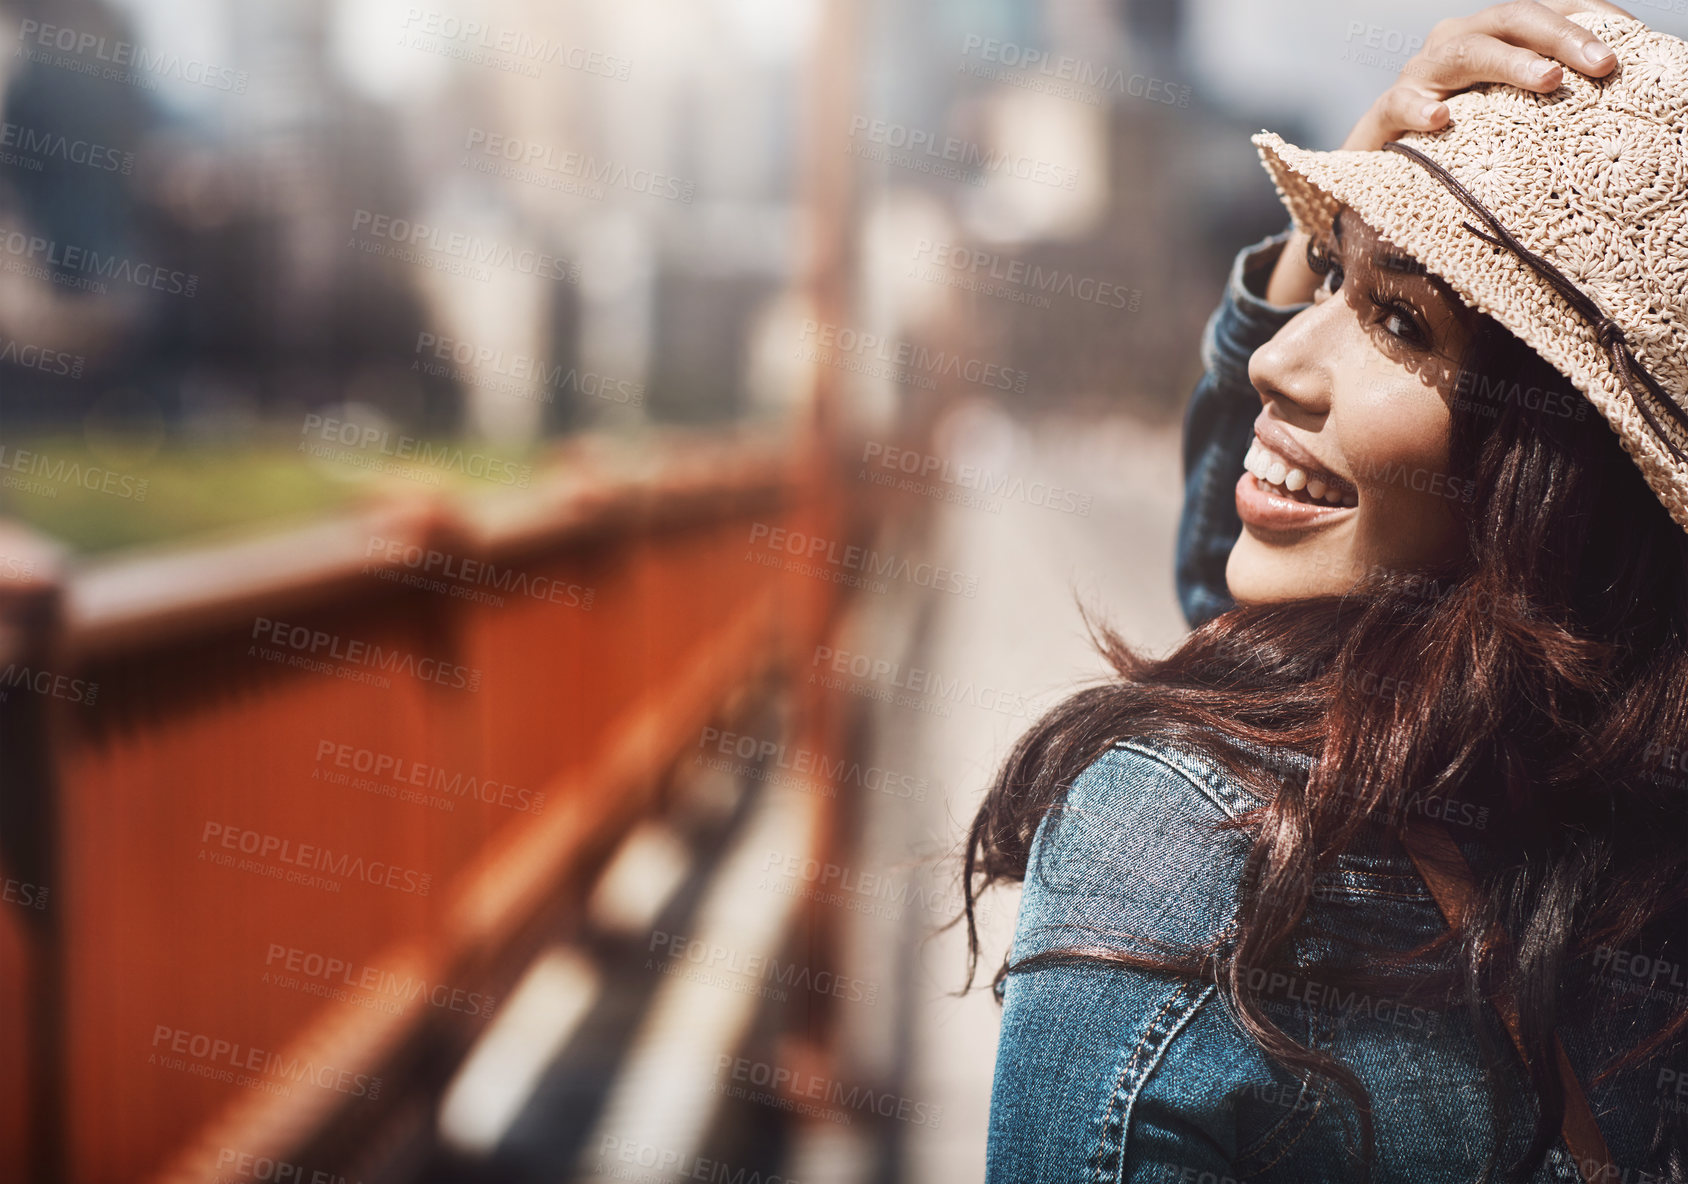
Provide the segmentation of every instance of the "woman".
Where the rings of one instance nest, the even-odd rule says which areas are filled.
[[[1178,584],[1195,631],[1170,657],[1150,661],[1103,634],[1118,680],[1068,699],[1022,739],[973,822],[967,858],[969,903],[993,882],[1024,880],[1018,930],[997,984],[1005,1009],[991,1121],[991,1181],[1683,1180],[1688,1171],[1688,801],[1675,771],[1688,731],[1688,48],[1599,3],[1508,3],[1441,26],[1337,153],[1308,153],[1265,135],[1256,138],[1296,228],[1242,254],[1203,345],[1207,373],[1189,410]]]

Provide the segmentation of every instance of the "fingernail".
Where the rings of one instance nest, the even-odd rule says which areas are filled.
[[[1586,60],[1592,65],[1601,66],[1607,63],[1613,56],[1613,51],[1603,43],[1597,42],[1591,42],[1584,45],[1583,52]]]
[[[1557,68],[1557,63],[1549,59],[1544,58],[1533,64],[1531,68],[1531,74],[1538,79],[1544,79]]]
[[[1420,113],[1421,119],[1427,122],[1432,121],[1442,106],[1441,101],[1429,102],[1422,108]]]

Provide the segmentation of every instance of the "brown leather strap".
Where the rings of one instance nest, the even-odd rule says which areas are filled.
[[[1402,843],[1449,925],[1457,931],[1466,927],[1475,895],[1475,880],[1466,859],[1446,830],[1439,824],[1421,819],[1402,829]],[[1552,1042],[1565,1097],[1561,1135],[1584,1182],[1617,1178],[1617,1172],[1589,1104],[1557,1034]],[[1521,1038],[1515,1002],[1508,992],[1492,1000],[1520,1056],[1527,1058]],[[1503,943],[1507,937],[1496,929],[1481,936],[1485,945]]]
[[[1656,407],[1664,410],[1682,432],[1688,433],[1688,411],[1675,402],[1636,356],[1621,327],[1594,300],[1548,260],[1523,245],[1486,206],[1448,170],[1417,148],[1397,140],[1384,145],[1384,150],[1407,156],[1425,169],[1489,228],[1488,233],[1467,222],[1461,224],[1469,232],[1498,249],[1508,249],[1541,277],[1579,315],[1589,323],[1623,387],[1659,442],[1680,463],[1688,463],[1688,454],[1674,442],[1656,413]]]

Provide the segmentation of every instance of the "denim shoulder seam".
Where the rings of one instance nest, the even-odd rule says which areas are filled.
[[[1114,748],[1129,751],[1154,761],[1176,774],[1205,797],[1229,819],[1237,820],[1257,805],[1251,797],[1238,788],[1219,770],[1210,763],[1178,749],[1148,744],[1133,738],[1116,742]]]
[[[1120,1184],[1124,1179],[1125,1153],[1130,1131],[1130,1115],[1137,1098],[1173,1040],[1216,992],[1216,986],[1193,980],[1182,980],[1151,1019],[1127,1057],[1118,1075],[1103,1114],[1098,1141],[1091,1158],[1093,1184]]]

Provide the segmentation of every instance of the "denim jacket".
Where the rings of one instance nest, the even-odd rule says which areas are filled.
[[[1186,409],[1183,448],[1185,480],[1184,504],[1178,532],[1175,568],[1178,597],[1188,620],[1195,626],[1234,606],[1225,582],[1225,564],[1242,527],[1235,508],[1234,491],[1252,435],[1252,425],[1263,404],[1246,374],[1250,355],[1307,305],[1273,306],[1263,298],[1264,285],[1288,235],[1287,231],[1239,253],[1233,265],[1222,301],[1206,325],[1200,349],[1205,372]]]
[[[1341,1091],[1316,1076],[1301,1080],[1269,1059],[1241,1027],[1216,986],[1198,979],[1083,961],[1061,961],[1009,974],[999,989],[1004,1007],[991,1114],[987,1176],[989,1183],[1111,1181],[1166,1184],[1219,1184],[1247,1180],[1307,1184],[1360,1179],[1356,1113]],[[1446,930],[1445,921],[1396,840],[1379,827],[1322,876],[1288,966],[1259,981],[1277,1025],[1303,1043],[1338,1057],[1365,1084],[1376,1130],[1371,1180],[1437,1184],[1481,1178],[1495,1127],[1478,1041],[1509,1055],[1507,1036],[1492,1008],[1478,1016],[1439,1000],[1368,996],[1331,969],[1367,966],[1369,949],[1414,950]],[[1158,956],[1224,937],[1234,914],[1249,837],[1215,827],[1249,808],[1244,793],[1216,762],[1157,741],[1122,740],[1075,779],[1064,804],[1039,824],[1028,866],[1010,960],[1076,947]],[[1281,243],[1281,235],[1241,254],[1202,344],[1206,372],[1189,409],[1185,457],[1188,480],[1178,554],[1178,591],[1192,621],[1224,611],[1224,559],[1239,530],[1230,495],[1259,402],[1246,378],[1247,356],[1296,310],[1273,309],[1255,294]],[[1688,1111],[1688,1064],[1660,1070],[1658,1061],[1592,1081],[1607,1054],[1664,1025],[1688,986],[1680,966],[1639,976],[1621,956],[1613,956],[1613,983],[1634,986],[1616,1016],[1570,1017],[1559,1033],[1622,1174],[1606,1177],[1618,1184],[1666,1179],[1649,1145],[1661,1115]],[[1509,1083],[1511,1136],[1494,1179],[1523,1148],[1534,1123],[1519,1071]],[[1535,1181],[1579,1180],[1562,1143],[1552,1148]],[[1482,816],[1448,820],[1461,842],[1481,838]],[[1306,759],[1255,750],[1252,755],[1306,770]],[[1423,953],[1411,971],[1449,968]]]

